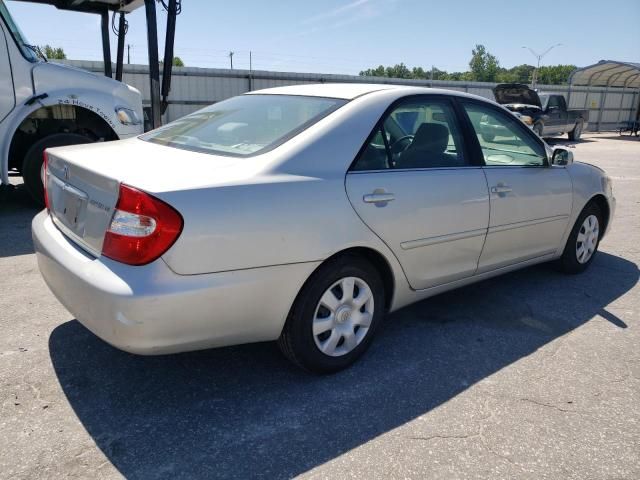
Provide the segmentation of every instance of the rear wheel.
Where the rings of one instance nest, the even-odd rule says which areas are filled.
[[[563,271],[567,273],[579,273],[585,270],[593,260],[597,252],[598,247],[603,226],[602,213],[597,204],[593,203],[589,203],[583,210],[579,216],[569,236],[562,256],[559,261],[560,266]]]
[[[346,255],[330,261],[320,267],[310,278],[301,291],[293,306],[278,342],[280,349],[291,361],[304,369],[318,373],[330,373],[346,368],[362,356],[370,344],[377,328],[384,316],[384,286],[379,273],[373,266],[359,256]]]
[[[43,151],[47,148],[68,145],[81,144],[93,142],[91,138],[83,135],[72,133],[58,133],[43,138],[35,142],[27,151],[21,169],[25,186],[27,190],[35,202],[40,205],[44,205],[44,189],[42,181]]]
[[[583,124],[582,122],[578,122],[574,127],[573,131],[568,132],[568,138],[571,140],[575,141],[579,140],[582,132]]]

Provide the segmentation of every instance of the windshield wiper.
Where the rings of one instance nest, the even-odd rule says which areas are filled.
[[[48,62],[48,60],[41,50],[37,45],[33,45],[27,44],[23,42],[22,45],[28,48],[34,52],[39,57],[46,62]]]

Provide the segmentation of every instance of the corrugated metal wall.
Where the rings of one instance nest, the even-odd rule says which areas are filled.
[[[169,106],[162,121],[166,122],[174,120],[212,103],[252,90],[296,84],[335,82],[387,83],[422,86],[431,86],[466,92],[493,99],[492,87],[495,83],[415,80],[323,74],[216,69],[187,67],[174,67],[172,80]],[[589,109],[589,130],[596,131],[617,129],[621,121],[631,120],[637,111],[640,95],[637,90],[614,88],[607,89],[599,87],[575,87],[538,85],[539,90],[564,94],[571,108]],[[148,104],[150,96],[149,91],[148,67],[144,65],[124,65],[123,80],[141,91],[143,95],[143,101]],[[103,62],[69,60],[64,62],[97,73],[103,73]]]

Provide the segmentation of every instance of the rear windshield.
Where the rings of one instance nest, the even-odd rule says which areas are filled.
[[[168,146],[207,153],[211,153],[234,156],[249,156],[265,152],[283,143],[345,104],[347,100],[319,97],[281,95],[257,95],[238,96],[212,105],[141,136],[143,140]]]

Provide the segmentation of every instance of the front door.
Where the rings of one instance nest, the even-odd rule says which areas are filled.
[[[0,123],[11,111],[15,105],[15,99],[12,75],[7,40],[4,30],[4,26],[0,20]]]
[[[552,134],[559,134],[564,132],[567,121],[567,116],[566,109],[562,106],[564,106],[563,98],[557,95],[551,95],[548,102],[546,109],[545,133]]]
[[[486,234],[489,217],[489,202],[486,181],[481,167],[473,165],[463,143],[463,137],[451,103],[446,97],[418,96],[407,99],[397,104],[380,123],[369,139],[346,177],[346,186],[349,199],[359,216],[389,247],[397,257],[412,288],[423,289],[470,276],[475,273]]]
[[[479,263],[479,273],[554,253],[559,248],[569,221],[572,205],[572,182],[564,166],[549,166],[544,145],[540,139],[510,114],[490,105],[466,100],[462,104],[474,128],[485,163],[484,172],[489,186],[491,211],[488,234]],[[481,135],[481,120],[491,116],[491,121],[503,126],[509,134],[493,142],[487,142]]]

